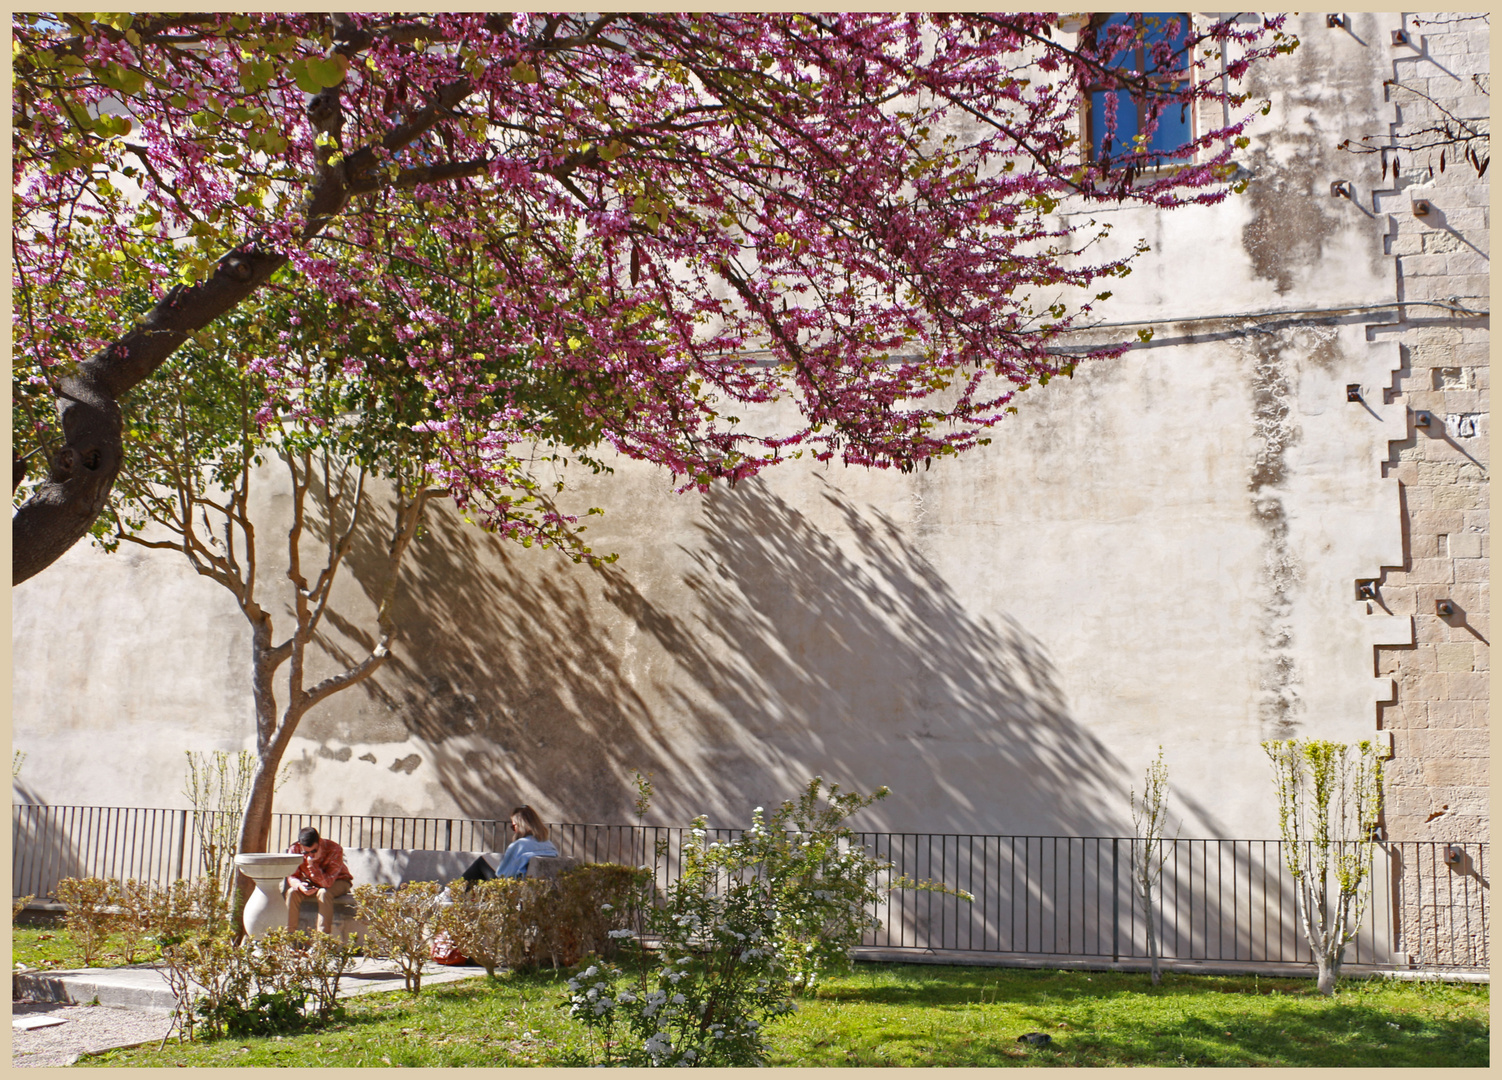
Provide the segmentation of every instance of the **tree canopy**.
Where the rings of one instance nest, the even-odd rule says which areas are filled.
[[[106,504],[123,456],[119,400],[178,350],[266,288],[308,295],[351,316],[329,321],[321,354],[361,373],[347,335],[379,323],[426,394],[413,428],[432,438],[431,478],[493,526],[527,538],[559,524],[519,508],[517,447],[542,440],[586,454],[595,444],[667,466],[686,488],[746,477],[797,454],[900,469],[975,446],[1011,410],[1014,393],[1125,345],[1060,353],[1057,338],[1110,294],[1098,284],[1128,270],[1132,255],[1091,257],[1099,229],[1059,218],[1060,202],[1131,201],[1165,207],[1222,200],[1234,184],[1231,155],[1250,117],[1240,82],[1251,65],[1292,47],[1278,20],[1232,18],[1165,33],[1149,18],[1127,20],[1077,38],[1049,14],[49,14],[13,15],[14,285],[16,485],[34,454],[45,454],[47,477],[18,489],[13,580],[38,573],[87,532]],[[1082,85],[1136,100],[1136,142],[1093,160],[1079,139]],[[238,359],[266,380],[265,424],[304,378],[276,334],[249,331],[236,339]],[[1156,147],[1151,136],[1169,109],[1215,118],[1181,147]],[[755,427],[744,413],[772,400],[794,405],[796,421]],[[1120,63],[1126,53],[1151,58],[1150,74]]]

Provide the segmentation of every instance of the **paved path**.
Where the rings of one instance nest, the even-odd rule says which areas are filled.
[[[12,1066],[17,1067],[60,1066],[70,1064],[80,1055],[161,1040],[169,1031],[174,999],[160,971],[153,964],[126,967],[21,972],[13,976]],[[404,988],[401,974],[386,962],[362,958],[341,978],[340,997]],[[430,964],[423,969],[423,986],[468,979],[484,972],[477,966],[452,967]]]

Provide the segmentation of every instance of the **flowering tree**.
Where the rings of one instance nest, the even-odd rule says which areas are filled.
[[[568,521],[517,510],[517,446],[538,436],[516,400],[518,357],[574,394],[576,435],[670,468],[686,488],[745,477],[798,453],[902,470],[979,444],[1022,389],[1125,346],[1058,355],[1055,338],[1108,294],[1092,287],[1127,270],[1131,257],[1090,259],[1089,240],[1051,214],[1062,200],[1132,200],[1164,207],[1223,199],[1244,114],[1174,150],[1145,148],[1096,162],[1082,155],[1076,124],[1083,81],[1138,101],[1148,137],[1165,110],[1247,103],[1238,83],[1253,63],[1292,47],[1276,20],[1229,19],[1146,41],[1154,78],[1112,62],[1149,36],[1139,20],[1075,40],[1051,14],[104,14],[50,13],[13,16],[15,449],[14,581],[35,575],[87,532],[107,502],[123,457],[119,401],[180,348],[269,287],[294,287],[377,321],[381,294],[398,295],[409,319],[392,331],[433,400],[420,426],[435,439],[429,476],[494,528],[524,538]],[[491,270],[486,311],[458,317],[437,302],[455,250]],[[295,382],[272,339],[245,337],[241,347],[272,388]],[[773,399],[796,405],[796,421],[757,430],[740,412]],[[45,477],[22,484],[36,454],[49,464]],[[1069,287],[1092,299],[1070,307],[1059,298]]]
[[[233,851],[264,851],[269,835],[279,767],[303,717],[330,696],[366,680],[386,662],[398,629],[393,612],[403,559],[422,528],[427,504],[448,494],[428,481],[437,436],[420,429],[432,397],[406,362],[407,350],[392,337],[391,322],[406,322],[401,300],[376,286],[369,295],[385,311],[382,320],[370,320],[305,291],[290,298],[279,288],[250,299],[185,345],[123,404],[124,461],[105,512],[94,523],[95,538],[109,551],[124,543],[182,553],[195,572],[229,590],[249,624],[249,676],[254,705],[256,754],[235,806]],[[357,646],[351,651],[322,647],[337,666],[321,678],[313,677],[316,650],[333,591],[362,531],[380,527],[385,516],[382,557],[367,559],[365,580],[376,609],[364,628],[346,610]],[[572,445],[590,437],[554,380],[516,370],[512,397],[538,435]],[[267,543],[267,522],[254,519],[255,489],[275,476],[268,463],[278,463],[291,508],[283,546]],[[447,261],[471,279],[463,288],[449,283],[435,302],[452,311],[485,312],[481,270],[459,254]],[[513,518],[547,507],[547,492],[520,473],[512,481]],[[594,558],[576,526],[562,529],[538,520],[533,529],[577,559]],[[246,351],[256,343],[273,343],[279,354],[278,387]],[[268,401],[276,412],[274,420],[257,423]]]

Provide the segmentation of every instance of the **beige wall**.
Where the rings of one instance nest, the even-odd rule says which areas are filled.
[[[1255,175],[1248,194],[1215,208],[1095,213],[1116,221],[1116,243],[1154,245],[1105,310],[1108,320],[1159,319],[1151,344],[1025,395],[990,447],[910,476],[793,464],[738,488],[677,497],[663,472],[622,460],[611,478],[582,478],[576,505],[608,508],[592,542],[621,560],[602,572],[508,545],[461,523],[447,507],[409,558],[395,659],[366,685],[336,696],[303,722],[278,810],[502,816],[517,801],[537,804],[550,818],[627,821],[633,769],[654,772],[657,821],[708,811],[717,824],[789,795],[810,775],[894,792],[870,825],[925,831],[1116,835],[1130,827],[1126,795],[1161,742],[1182,835],[1277,835],[1268,769],[1259,742],[1293,733],[1345,741],[1377,735],[1377,702],[1394,696],[1404,716],[1432,685],[1386,658],[1430,655],[1446,665],[1474,638],[1430,644],[1392,571],[1371,611],[1354,599],[1355,581],[1433,558],[1417,539],[1419,482],[1403,446],[1448,463],[1455,447],[1429,435],[1407,444],[1421,337],[1485,331],[1409,308],[1408,321],[1391,330],[1392,309],[1315,317],[1216,318],[1242,312],[1333,309],[1391,301],[1404,289],[1378,162],[1336,151],[1339,140],[1383,129],[1397,15],[1356,15],[1350,31],[1328,31],[1316,16],[1300,22],[1304,45],[1258,89],[1275,103],[1243,165]],[[15,745],[29,754],[18,793],[51,802],[181,805],[182,751],[251,744],[247,630],[227,593],[195,577],[172,553],[83,550],[14,591]],[[357,552],[326,645],[351,652],[371,623],[373,532]],[[1401,733],[1395,783],[1420,800],[1436,782],[1426,735]],[[1485,488],[1458,469],[1452,486],[1471,483],[1455,524],[1446,518],[1425,535],[1479,535],[1447,550],[1485,545]],[[264,543],[285,516],[272,478],[258,513]],[[1486,637],[1484,583],[1463,597],[1469,625]],[[1457,363],[1485,389],[1484,345]],[[1352,179],[1354,202],[1329,196],[1333,179]],[[1467,813],[1486,813],[1471,767]],[[1362,387],[1362,402],[1346,402],[1346,385]]]
[[[1379,672],[1396,679],[1396,696],[1380,710],[1380,725],[1393,733],[1396,754],[1389,768],[1387,823],[1391,835],[1434,840],[1487,840],[1489,831],[1489,419],[1489,320],[1450,316],[1415,306],[1402,328],[1381,335],[1400,344],[1403,364],[1389,396],[1416,412],[1430,412],[1434,422],[1425,430],[1411,424],[1383,463],[1384,475],[1398,479],[1404,497],[1405,560],[1383,572],[1380,593],[1384,607],[1415,621],[1413,644],[1379,650]],[[1401,292],[1405,299],[1438,300],[1456,297],[1471,310],[1489,311],[1489,186],[1462,162],[1430,177],[1421,156],[1406,167],[1400,188],[1378,195]],[[1473,88],[1472,74],[1489,72],[1489,42],[1477,21],[1429,15],[1418,48],[1394,55],[1394,79],[1434,96],[1460,117],[1486,117],[1490,102]],[[1402,121],[1421,126],[1434,118],[1434,108],[1410,96],[1397,96]],[[1411,213],[1414,197],[1430,199],[1434,210],[1421,218]],[[1444,618],[1435,611],[1437,600],[1450,600],[1455,614]]]

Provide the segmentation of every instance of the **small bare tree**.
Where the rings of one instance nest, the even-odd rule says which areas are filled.
[[[1294,880],[1298,916],[1316,965],[1319,992],[1333,995],[1347,944],[1356,937],[1368,897],[1374,832],[1381,806],[1382,763],[1376,748],[1369,740],[1352,745],[1319,740],[1280,740],[1262,744],[1273,764],[1285,864]]]
[[[213,883],[216,894],[222,894],[228,889],[240,826],[240,818],[248,798],[256,764],[255,756],[247,750],[241,750],[232,758],[227,751],[219,750],[208,754],[186,750],[187,772],[183,795],[192,804],[194,829],[205,875]]]
[[[1131,876],[1134,892],[1141,901],[1146,915],[1146,942],[1151,968],[1151,981],[1155,986],[1160,984],[1159,944],[1156,932],[1157,901],[1164,862],[1163,838],[1167,815],[1168,771],[1160,744],[1156,759],[1146,768],[1143,793],[1140,802],[1134,788],[1130,793],[1134,838],[1131,849],[1132,872]]]

